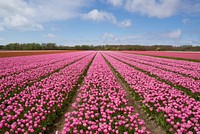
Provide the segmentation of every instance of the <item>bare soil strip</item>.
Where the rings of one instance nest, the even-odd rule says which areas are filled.
[[[48,126],[46,131],[45,134],[55,134],[57,130],[58,131],[60,132],[58,133],[61,133],[64,125],[65,123],[65,113],[70,112],[72,112],[73,111],[72,104],[75,102],[80,89],[84,84],[84,78],[87,74],[88,70],[94,59],[96,55],[97,54],[95,54],[92,60],[88,65],[86,69],[85,68],[84,72],[80,77],[76,86],[74,87],[72,95],[74,96],[71,98],[69,98],[68,104],[64,105],[64,107],[60,110],[62,110],[61,114],[54,120],[53,124],[52,124],[49,126]]]
[[[0,58],[9,57],[24,56],[36,55],[49,54],[66,53],[73,52],[77,52],[80,50],[37,50],[33,51],[35,50],[31,51],[22,51],[18,50],[20,51],[0,51]]]
[[[133,98],[132,91],[128,85],[123,82],[119,76],[119,73],[116,72],[112,66],[103,55],[102,55],[109,67],[112,71],[115,76],[122,87],[126,92],[127,95],[128,105],[135,107],[134,108],[135,113],[139,113],[139,118],[144,120],[145,121],[145,125],[147,129],[148,130],[153,134],[166,134],[166,131],[161,127],[157,124],[155,120],[147,115],[140,106],[140,103]]]
[[[128,65],[133,68],[144,73],[145,74],[158,80],[159,81],[169,85],[174,88],[178,90],[182,91],[186,94],[192,98],[193,98],[197,101],[200,101],[200,94],[198,93],[192,93],[189,89],[184,87],[180,85],[175,85],[169,81],[162,79],[159,77],[153,74],[151,74],[151,73],[137,67],[135,67],[135,66],[128,63],[117,58],[112,56],[113,55],[108,55],[111,57],[123,63]]]
[[[121,52],[123,53],[127,53],[137,55],[147,56],[159,58],[171,59],[176,60],[180,60],[194,62],[200,62],[200,60],[198,59],[193,59],[181,58],[177,57],[163,56],[159,56],[146,54],[142,54],[127,52]]]
[[[65,106],[62,110],[63,110],[62,115],[59,116],[55,121],[53,125],[46,129],[48,130],[44,133],[47,134],[56,134],[56,130],[57,131],[60,133],[61,133],[65,123],[65,113],[70,112],[72,112],[73,111],[72,104],[75,103],[77,96],[79,92],[79,90],[84,84],[84,82],[82,82],[80,86],[79,85],[77,90],[76,88],[76,91],[71,100],[69,101],[68,105]]]

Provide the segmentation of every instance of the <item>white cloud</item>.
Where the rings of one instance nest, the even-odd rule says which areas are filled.
[[[102,36],[103,42],[107,44],[138,44],[136,43],[141,44],[150,40],[151,40],[151,37],[147,35],[149,34],[135,34],[120,36],[110,33],[104,33]]]
[[[107,0],[106,3],[111,5],[115,7],[122,7],[126,9],[128,11],[134,13],[139,13],[142,15],[148,16],[149,17],[162,18],[166,18],[170,17],[174,15],[180,14],[189,15],[199,15],[200,13],[200,4],[199,0]],[[101,1],[106,1],[104,0],[103,0]]]
[[[150,17],[165,18],[169,17],[176,14],[178,8],[181,0],[127,0],[126,5],[125,3],[125,8],[129,11],[135,13],[139,13],[143,15],[146,15]]]
[[[187,15],[188,14],[192,14],[199,15],[200,13],[200,4],[199,0],[182,0],[182,4],[181,2],[180,7],[181,13],[183,13]]]
[[[186,18],[185,18],[182,20],[183,24],[188,24],[190,21],[190,19]]]
[[[49,33],[46,35],[46,37],[51,38],[55,38],[57,36],[55,34]]]
[[[130,27],[132,25],[132,21],[130,19],[126,19],[122,21],[117,24],[121,27]]]
[[[110,21],[114,23],[116,23],[117,19],[116,18],[113,14],[103,11],[99,11],[96,9],[91,10],[89,13],[83,15],[83,18],[86,19],[96,21]]]
[[[175,29],[177,30],[173,30],[169,32],[164,34],[165,37],[173,39],[179,39],[181,37],[182,33],[183,32],[179,29]]]
[[[102,37],[104,38],[102,39],[111,39],[115,38],[115,35],[110,33],[104,33]]]
[[[110,40],[119,41],[119,39],[116,35],[109,33],[104,33],[102,37],[104,41],[105,40]]]
[[[164,44],[175,44],[178,43],[179,45],[182,40],[181,39],[182,31],[179,29],[175,29],[177,30],[173,30],[166,32],[147,33],[139,34],[135,34],[119,36],[111,33],[104,33],[102,36],[102,42],[105,44],[143,44],[147,45]]]
[[[118,45],[133,44],[146,44],[144,43],[148,41],[148,43],[150,43],[149,39],[148,39],[143,35],[136,35],[138,34],[128,35],[120,36],[110,33],[104,33],[102,36],[102,44],[113,44]]]
[[[124,0],[107,0],[108,3],[114,6],[121,6],[123,4]]]
[[[0,17],[7,17],[15,15],[19,14],[17,15],[29,16],[33,16],[35,13],[34,9],[32,9],[32,8],[28,3],[23,0],[0,0]]]
[[[0,37],[0,41],[4,41],[4,39]]]
[[[1,24],[2,26],[7,28],[9,29],[24,30],[42,30],[43,28],[43,26],[39,24],[34,22],[23,16],[17,15],[13,16],[7,17],[4,18],[2,23]]]
[[[103,44],[138,44],[136,43],[140,44],[145,43],[143,42],[149,39],[146,38],[147,36],[136,34],[128,35],[120,36],[110,33],[104,33],[102,36],[102,40]]]
[[[83,18],[87,20],[91,20],[100,22],[101,21],[107,21],[112,23],[118,26],[123,27],[129,27],[133,24],[132,23],[130,19],[126,19],[120,22],[121,21],[118,21],[116,17],[111,13],[103,11],[100,11],[96,9],[91,10],[89,13],[86,14],[83,14]]]
[[[65,0],[35,0],[35,1],[31,3],[31,5],[38,15],[35,16],[35,18],[39,21],[47,21],[64,20],[71,19],[79,16],[80,12],[80,9],[88,4],[91,0],[75,0],[71,1]]]
[[[39,30],[43,29],[42,23],[46,22],[53,21],[65,20],[77,17],[81,14],[79,10],[90,2],[90,0],[75,0],[68,2],[70,1],[62,0],[33,0],[28,1],[26,0],[0,0],[0,29],[2,30],[6,28],[12,29],[23,30]]]
[[[23,30],[34,30],[43,29],[43,27],[39,24],[33,20],[29,19],[34,16],[35,12],[34,11],[31,7],[31,6],[27,4],[24,0],[9,0],[3,1],[5,0],[0,0],[0,26],[2,30],[6,28],[12,29]]]

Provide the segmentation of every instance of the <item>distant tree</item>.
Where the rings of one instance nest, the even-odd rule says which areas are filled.
[[[0,45],[0,50],[2,50],[4,46],[2,45]]]
[[[188,51],[200,51],[200,46],[196,46],[188,45],[181,46],[163,45],[151,45],[153,46],[137,45],[100,45],[96,46],[90,45],[84,45],[66,46],[57,46],[56,43],[41,43],[43,44],[35,43],[25,43],[21,44],[17,43],[10,43],[5,46],[1,46],[0,49],[9,50],[57,50],[55,49],[62,50],[112,50],[116,51],[125,50],[131,50],[150,51]]]

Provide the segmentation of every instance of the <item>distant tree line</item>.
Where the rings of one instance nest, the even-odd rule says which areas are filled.
[[[10,43],[6,45],[0,45],[0,49],[3,50],[112,50],[117,51],[128,50],[132,50],[151,51],[200,51],[200,46],[185,45],[181,46],[163,45],[154,45],[150,46],[140,45],[100,45],[96,46],[90,45],[84,45],[66,46],[59,46],[55,44],[57,43],[41,43],[43,44],[35,43],[21,43],[23,44],[17,43]]]
[[[52,50],[57,49],[57,45],[54,43],[41,43],[43,44],[35,43],[22,43],[24,44],[16,43],[10,43],[4,46],[1,46],[0,48],[4,50]]]

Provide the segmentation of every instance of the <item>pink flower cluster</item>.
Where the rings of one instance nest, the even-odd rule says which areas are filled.
[[[198,79],[200,79],[200,63],[191,62],[187,61],[178,61],[178,64],[176,59],[176,62],[175,60],[167,59],[168,60],[162,58],[158,58],[146,56],[137,55],[125,53],[117,53],[118,57],[119,55],[126,58],[130,58],[132,60],[136,62],[153,66],[163,69],[171,71],[177,73],[185,75]]]
[[[128,52],[136,54],[143,54],[157,56],[162,56],[171,57],[178,58],[193,59],[200,60],[200,53],[198,52],[175,52],[159,51],[126,51]]]
[[[146,59],[154,60],[154,62],[158,62],[159,63],[168,65],[177,67],[181,68],[190,69],[188,70],[192,69],[190,70],[196,70],[200,71],[200,64],[197,62],[191,62],[182,60],[178,60],[163,58],[159,58],[150,56],[138,55],[133,55],[139,57],[144,57]],[[126,54],[128,54],[127,52]]]
[[[50,54],[46,55],[28,56],[11,57],[7,58],[0,58],[0,78],[7,76],[8,76],[25,71],[42,66],[49,64],[51,64],[55,62],[61,61],[67,58],[69,58],[71,57],[70,54],[65,54],[61,53],[63,54]],[[72,53],[72,55],[77,56],[81,54],[82,53]]]
[[[140,63],[129,58],[125,58],[115,54],[116,55],[110,54],[113,56],[118,59],[123,61],[136,67],[145,71],[149,72],[149,73],[154,75],[162,79],[170,82],[174,84],[174,85],[178,85],[186,88],[192,92],[193,93],[200,93],[200,80],[196,80],[192,78],[188,77],[186,77],[182,75],[172,72],[171,72],[161,69],[148,65]]]
[[[66,65],[71,63],[89,54],[86,52],[85,52],[81,54],[79,53],[75,53],[69,54],[71,55],[65,54],[68,56],[63,55],[64,59],[60,60],[57,59],[57,62],[50,63],[52,62],[51,61],[55,61],[56,60],[51,60],[52,57],[50,56],[47,62],[47,58],[45,62],[46,63],[49,61],[51,62],[42,66],[41,65],[42,64],[38,64],[39,66],[36,68],[26,70],[27,65],[24,65],[24,68],[25,67],[23,71],[17,74],[9,75],[11,76],[4,77],[1,79],[0,80],[0,95],[1,93],[0,99],[0,103],[6,99],[7,99],[11,96],[10,95],[20,91],[20,90],[24,88],[29,84],[36,82],[42,77],[44,77],[65,66]],[[37,64],[37,62],[36,61],[35,64],[36,66]],[[32,61],[33,62],[34,64],[34,61]]]
[[[139,95],[142,100],[142,103],[149,108],[150,111],[155,111],[159,113],[164,113],[164,117],[166,121],[171,127],[172,128],[168,130],[170,131],[178,134],[185,133],[199,133],[200,131],[200,123],[199,125],[200,117],[200,102],[198,101],[193,100],[195,99],[189,97],[181,91],[177,90],[173,88],[168,85],[158,81],[156,79],[149,76],[137,70],[136,70],[128,65],[121,62],[107,55],[108,53],[107,54],[103,53],[106,58],[119,73],[136,93]]]
[[[4,101],[0,105],[0,133],[6,133],[4,132],[11,133],[33,133],[38,130],[45,131],[45,122],[47,122],[51,115],[56,113],[56,111],[60,109],[65,101],[67,100],[73,88],[77,83],[80,76],[84,71],[94,56],[94,52],[86,57],[80,60],[76,61],[76,62],[53,74],[39,82],[34,83],[31,87],[26,87],[23,91]],[[90,52],[85,52],[88,53]]]
[[[84,80],[84,85],[80,88],[78,96],[75,103],[71,106],[73,107],[73,111],[65,114],[65,124],[62,133],[65,134],[69,133],[78,134],[78,133],[83,134],[90,134],[94,133],[96,134],[103,133],[107,134],[112,133],[122,133],[126,134],[131,133],[140,134],[149,133],[151,132],[147,131],[143,120],[139,119],[138,114],[134,114],[134,109],[132,106],[128,106],[126,97],[126,93],[119,84],[117,80],[112,72],[101,55],[98,53],[95,58],[88,71],[87,75]]]

